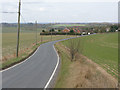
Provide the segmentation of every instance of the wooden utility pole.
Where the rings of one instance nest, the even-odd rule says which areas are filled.
[[[75,35],[77,38],[77,31],[75,29]]]
[[[51,42],[52,40],[52,30],[54,29],[51,29]]]
[[[67,30],[66,32],[66,39],[67,37]]]
[[[66,30],[66,37],[67,39],[67,34],[68,32]],[[66,28],[67,28],[67,27],[66,26]]]
[[[41,44],[42,42],[42,34],[41,36]]]
[[[36,46],[37,44],[37,21],[35,21],[35,25],[36,33]]]
[[[18,15],[18,26],[17,39],[17,46],[16,57],[18,57],[19,49],[19,41],[20,29],[20,16],[21,4],[21,0],[19,0],[19,4]]]

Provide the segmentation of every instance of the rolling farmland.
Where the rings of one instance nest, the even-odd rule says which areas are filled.
[[[2,46],[3,44],[2,50],[3,48],[3,56],[5,56],[16,52],[16,45],[17,41],[16,43],[17,39],[17,33],[3,33],[3,37],[2,40],[3,38]],[[35,37],[36,37],[35,33],[21,33],[20,36],[20,50],[23,49],[28,48],[32,45],[34,45],[36,41]],[[51,36],[41,36],[39,35],[38,33],[38,42],[42,41],[41,40],[41,38],[42,37],[43,42],[51,41]],[[53,36],[53,40],[61,39],[66,38],[66,36]]]
[[[107,34],[98,34],[90,36],[77,38],[77,39],[81,39],[81,41],[82,45],[81,45],[83,50],[82,53],[83,55],[87,56],[87,57],[95,62],[105,69],[106,71],[115,77],[119,76],[118,75],[118,33],[109,33]],[[63,41],[62,43],[67,46],[69,45],[69,40],[67,41]],[[75,40],[77,41],[76,38]]]
[[[57,25],[53,25],[53,27],[61,27],[61,26],[65,27],[78,26],[85,26],[85,24],[55,24]]]
[[[2,59],[3,63],[2,61],[3,64],[4,62],[3,67],[7,65],[7,64],[14,63],[12,62],[17,61],[16,59],[18,59],[19,62],[19,60],[26,57],[27,56],[41,44],[47,42],[51,41],[51,34],[50,36],[46,36],[44,35],[40,36],[40,31],[43,29],[39,28],[38,29],[37,37],[38,45],[36,45],[36,31],[34,30],[35,31],[31,30],[26,30],[22,28],[21,27],[20,38],[20,42],[19,53],[19,57],[20,58],[16,58],[16,52],[17,36],[17,29],[16,27],[12,27],[8,28],[9,27],[3,27],[2,34]],[[53,35],[52,38],[52,40],[57,40],[66,38],[66,36]]]

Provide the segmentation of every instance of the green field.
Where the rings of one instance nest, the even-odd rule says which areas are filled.
[[[17,33],[3,33],[2,36],[2,60],[3,62],[2,67],[5,67],[13,63],[21,60],[21,59],[26,57],[34,50],[42,43],[49,42],[50,40],[51,42],[51,36],[46,36],[44,35],[40,36],[38,32],[37,38],[38,40],[39,45],[38,43],[38,45],[35,45],[36,41],[36,34],[34,33],[20,33],[20,43],[19,54],[19,58],[16,58],[16,49],[17,37]],[[67,38],[66,36],[60,35],[62,36],[56,35],[57,36],[53,35],[52,37],[52,41],[55,40],[57,40]],[[42,42],[41,42],[41,36],[42,38]]]
[[[5,26],[3,27],[2,28],[2,56],[5,57],[3,56],[8,56],[12,54],[16,53],[16,49],[17,37],[17,27],[12,26],[10,27],[6,26],[8,27]],[[20,50],[23,50],[27,48],[31,48],[36,42],[36,30],[34,28],[36,27],[30,26],[23,26],[25,27],[21,27],[20,32]],[[51,40],[51,36],[43,36],[42,34],[42,42],[47,42]],[[41,40],[40,32],[43,30],[43,28],[37,28],[37,33],[38,31],[37,37],[39,43]],[[53,40],[56,40],[66,38],[66,36],[53,36]],[[44,29],[45,30],[45,27]]]
[[[16,43],[17,39],[17,33],[3,33],[2,36],[2,49],[3,53],[2,51],[3,56],[6,56],[12,54],[16,52],[16,45],[17,41]],[[36,34],[34,33],[20,33],[20,50],[23,49],[29,48],[30,47],[34,44],[36,43]],[[47,41],[51,41],[51,36],[42,36],[42,38],[43,42]],[[66,38],[66,36],[52,36],[53,40],[56,40]],[[41,38],[41,37],[38,33],[38,42],[40,42]]]
[[[0,60],[2,57],[2,33],[0,33]]]
[[[2,27],[2,33],[17,33],[17,27]],[[32,27],[26,27],[28,26],[24,27],[21,27],[21,31],[19,32],[26,33],[31,33],[35,32],[34,27],[30,26]],[[40,32],[43,30],[43,28],[37,28],[37,31]],[[46,29],[44,29],[44,30],[45,30]]]
[[[53,27],[61,27],[61,26],[65,27],[78,26],[85,26],[85,24],[56,24],[58,25],[53,25]]]
[[[119,76],[118,75],[118,33],[108,33],[106,34],[99,34],[88,36],[78,38],[74,39],[77,41],[77,39],[81,39],[81,44],[83,45],[81,45],[83,49],[82,54],[86,56],[90,59],[97,63],[98,64],[102,67],[109,73],[115,77]],[[69,40],[65,41],[62,42],[62,43],[67,46],[69,46]]]
[[[36,45],[36,31],[35,26],[31,25],[24,25],[24,26],[22,25],[20,29],[20,34],[19,49],[19,56],[20,57],[16,58],[16,52],[17,36],[17,27],[15,26],[11,26],[7,25],[9,26],[3,26],[2,29],[2,48],[1,47],[0,49],[2,49],[2,61],[3,65],[2,67],[6,67],[4,66],[9,65],[15,62],[19,61],[24,58],[26,57],[36,49],[40,44],[51,41],[51,35],[48,36],[44,35],[40,36],[40,32],[43,30],[46,30],[46,28],[43,28],[38,25],[37,32],[37,37],[38,45]],[[52,41],[62,39],[67,38],[67,36],[59,35],[53,35],[52,37]],[[1,52],[0,54],[1,56]]]

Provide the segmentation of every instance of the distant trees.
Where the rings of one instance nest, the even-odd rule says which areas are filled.
[[[100,27],[100,31],[98,32],[102,33],[105,33],[107,28],[105,26],[101,26],[103,27]]]
[[[49,26],[48,31],[42,30],[41,36],[42,35],[52,35],[50,34],[55,35],[67,35],[65,34],[70,35],[80,35],[84,33],[85,33],[85,35],[89,33],[93,34],[94,33],[104,33],[108,32],[106,33],[111,32],[116,32],[114,31],[118,30],[118,25],[116,24],[112,25],[114,24],[106,24],[102,23],[104,24],[91,24],[83,26],[78,26],[64,27],[56,27],[58,28],[50,27]],[[65,30],[66,29],[68,30]]]
[[[42,30],[43,34],[45,31],[46,30]]]
[[[114,32],[118,29],[118,25],[112,25],[110,28],[110,32]]]
[[[93,32],[95,33],[98,33],[98,30],[96,29],[95,28]]]
[[[53,28],[48,31],[50,32],[54,32],[55,30]]]
[[[114,31],[118,30],[118,25],[104,25],[100,26],[96,26],[93,30],[94,33],[101,33],[112,32],[116,32]]]
[[[70,30],[70,33],[74,33],[74,31],[72,30]]]
[[[61,32],[61,30],[58,30],[58,32]]]

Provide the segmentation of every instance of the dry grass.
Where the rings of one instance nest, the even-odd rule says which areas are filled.
[[[104,68],[107,72],[117,79],[118,77],[118,33],[108,33],[106,34],[100,34],[92,35],[84,37],[80,37],[79,39],[83,40],[82,41],[82,45],[78,47],[80,48],[78,49],[82,48],[83,52],[82,50],[82,54],[90,59],[99,65],[100,65],[100,67]],[[68,47],[69,47],[69,40],[62,42],[62,44]],[[73,39],[77,42],[78,37],[77,39],[76,37],[76,39]]]
[[[3,47],[2,48],[2,61],[1,59],[2,63],[3,63],[9,60],[11,60],[15,58],[16,58],[16,40],[17,42],[16,37],[17,33],[3,33],[2,36],[3,34],[2,43]],[[24,53],[29,54],[33,51],[33,47],[34,47],[36,42],[35,37],[35,33],[20,33],[20,45],[19,52],[19,56],[23,55]],[[50,39],[51,36],[45,36],[47,35],[40,36],[38,32],[38,43],[41,43],[47,42],[51,41],[51,37]],[[53,40],[52,38],[53,42],[55,40],[63,39],[67,37],[63,35],[53,35]],[[41,41],[41,36],[42,38],[42,42]]]
[[[19,55],[20,56],[25,53],[29,54],[33,51],[32,47],[36,45],[34,44],[33,44],[27,48],[19,50],[18,56]],[[14,54],[10,54],[6,56],[3,56],[2,58],[2,63],[3,63],[14,58],[16,58],[16,52],[12,53]],[[24,58],[24,57],[23,56],[23,58]]]
[[[77,61],[76,61],[70,65],[69,71],[70,73],[67,79],[66,80],[67,84],[66,82],[66,87],[75,88],[115,88],[117,85],[117,80],[116,80],[104,70],[96,64],[87,58],[87,57],[80,55],[76,57],[80,57],[82,58],[77,58]]]
[[[0,60],[0,68],[7,68],[14,64],[18,63],[24,59],[25,58],[29,56],[40,44],[51,41],[51,37],[50,39],[51,36],[45,36],[47,35],[40,36],[38,33],[38,43],[36,46],[36,42],[34,33],[21,33],[20,42],[19,53],[18,51],[19,56],[17,59],[16,54],[16,33],[4,33],[3,36],[2,41],[3,39],[2,44],[3,45],[2,49],[3,53],[2,51],[2,58]],[[53,35],[52,37],[52,41],[61,39],[65,39],[67,37],[64,35]],[[42,38],[42,43],[41,40],[41,36]],[[69,36],[72,37],[74,36]]]
[[[61,76],[66,78],[62,78],[64,79],[60,81],[63,83],[61,86],[57,87],[58,88],[115,88],[117,85],[117,80],[115,79],[103,69],[98,65],[91,60],[84,56],[79,54],[77,54],[75,58],[77,60],[75,61],[70,64],[69,64],[68,68],[68,72],[67,76]],[[69,50],[66,46],[65,48],[62,44],[56,44],[59,46],[59,50],[62,50],[60,51],[59,52],[60,56],[63,57],[61,56],[62,54],[60,53],[68,53],[65,55],[69,55],[70,53],[69,54]],[[70,58],[66,59],[66,60],[70,60]],[[67,56],[65,57],[69,57],[71,56]],[[63,59],[65,60],[64,58],[60,58]],[[59,83],[58,81],[57,83]]]

